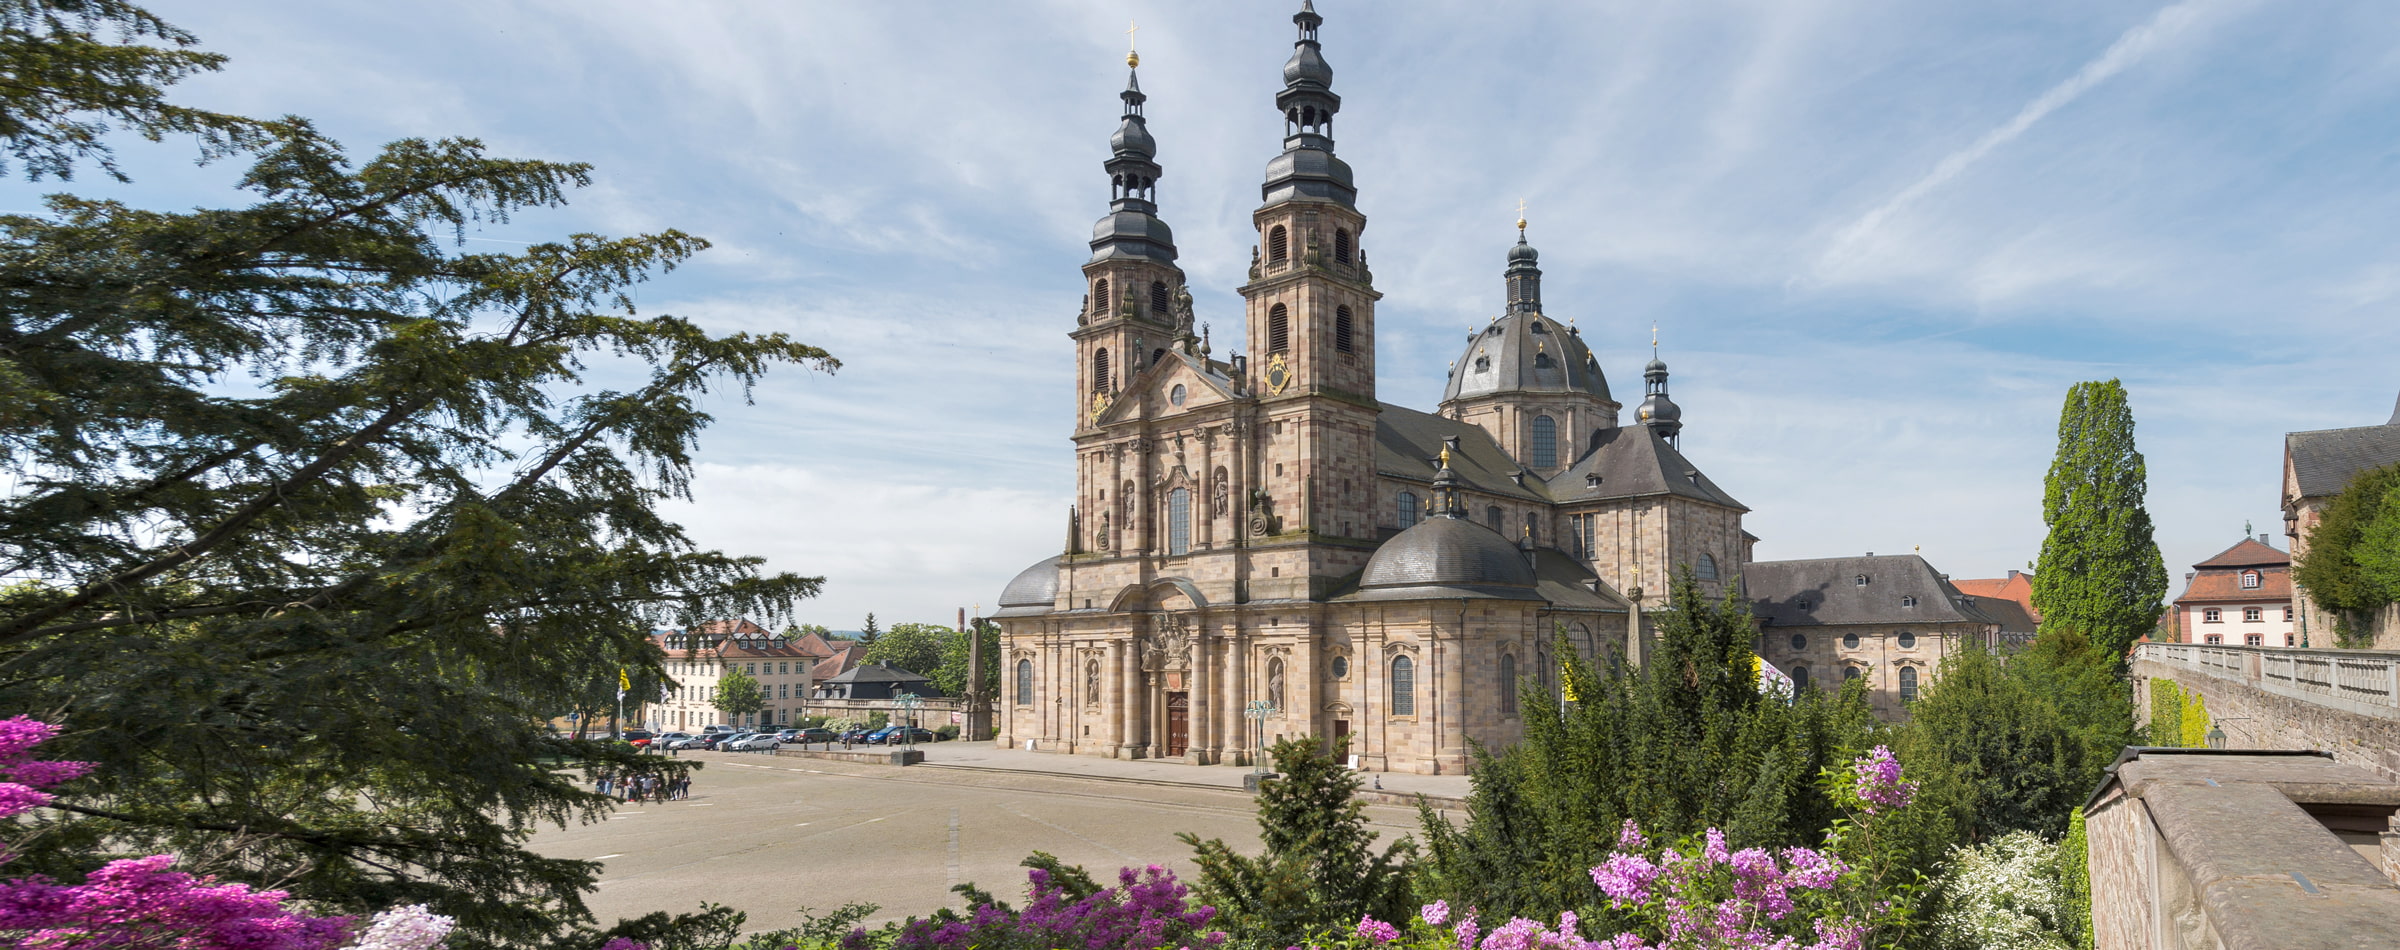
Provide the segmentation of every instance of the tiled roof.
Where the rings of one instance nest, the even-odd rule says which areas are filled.
[[[862,664],[846,672],[819,682],[838,683],[886,682],[905,683],[929,682],[928,677],[902,669],[876,664]]]
[[[822,682],[847,672],[859,662],[865,651],[865,645],[853,640],[829,641],[833,654],[817,662],[812,668],[810,677],[812,681]]]
[[[1749,510],[1712,481],[1662,437],[1644,425],[1604,430],[1595,437],[1595,447],[1549,481],[1549,493],[1563,505],[1580,501],[1664,495],[1683,496],[1743,511]]]
[[[2255,567],[2288,565],[2291,561],[2289,555],[2257,540],[2246,537],[2243,541],[2193,566],[2197,569]]]
[[[1451,458],[1452,471],[1471,489],[1489,494],[1547,503],[1551,500],[1540,477],[1528,473],[1521,485],[1509,475],[1521,468],[1480,426],[1386,403],[1382,404],[1377,423],[1376,466],[1381,475],[1429,484],[1435,475],[1445,438],[1456,438],[1459,443]]]
[[[794,642],[785,640],[746,620],[704,622],[686,630],[654,630],[650,636],[668,656],[679,658],[699,657],[784,658],[814,659]],[[669,645],[681,637],[689,646],[680,649]]]
[[[2358,472],[2400,462],[2400,417],[2387,425],[2286,433],[2286,452],[2301,498],[2315,498],[2338,494]],[[2396,418],[2400,416],[2400,407],[2396,407]]]
[[[2240,584],[2243,570],[2235,569],[2199,571],[2187,585],[2185,592],[2175,600],[2175,604],[2200,603],[2265,603],[2289,601],[2293,596],[2289,567],[2262,567],[2253,569],[2259,574],[2260,587],[2245,589]]]
[[[1925,560],[1914,554],[1752,562],[1743,570],[1743,582],[1756,615],[1772,626],[1970,622],[2007,625],[1976,606],[1976,602],[1949,585]],[[1866,585],[1856,583],[1860,574],[1868,578]],[[1916,606],[1903,606],[1911,596]]]
[[[2030,635],[2037,632],[2038,625],[2024,605],[2013,599],[2002,597],[1980,597],[1968,595],[1973,608],[1989,617],[2000,626],[2002,634],[2023,634]]]
[[[2012,570],[2009,575],[2001,578],[1953,579],[1949,583],[1962,593],[1972,597],[2013,601],[2032,621],[2039,622],[2039,612],[2032,606],[2030,582],[2033,574]]]

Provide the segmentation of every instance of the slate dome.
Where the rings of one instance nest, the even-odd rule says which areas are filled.
[[[1533,588],[1537,579],[1523,552],[1492,529],[1468,520],[1448,517],[1433,517],[1401,532],[1378,548],[1368,561],[1360,581],[1360,589],[1424,587],[1494,587]]]
[[[999,598],[999,607],[1037,607],[1048,609],[1055,604],[1059,580],[1059,557],[1050,557],[1040,561],[1022,571],[1007,584]]]

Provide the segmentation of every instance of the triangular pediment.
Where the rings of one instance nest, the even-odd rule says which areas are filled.
[[[1136,374],[1097,417],[1094,425],[1101,426],[1136,419],[1165,417],[1207,408],[1240,399],[1227,376],[1204,359],[1171,349],[1165,356]]]

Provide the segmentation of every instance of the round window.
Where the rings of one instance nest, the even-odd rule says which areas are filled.
[[[1169,395],[1170,402],[1178,407],[1184,404],[1187,394],[1186,387],[1182,384],[1176,384],[1171,389]]]
[[[1332,677],[1337,680],[1345,679],[1349,670],[1349,659],[1345,656],[1336,656],[1331,660],[1330,667]]]
[[[1848,648],[1857,648],[1860,643],[1860,639],[1858,635],[1854,633],[1848,633],[1843,636],[1841,642],[1843,647]]]
[[[1793,634],[1790,638],[1789,642],[1792,650],[1805,650],[1808,642],[1806,635],[1802,634]]]
[[[1916,643],[1916,635],[1910,632],[1904,632],[1898,635],[1898,645],[1903,648],[1913,648]]]

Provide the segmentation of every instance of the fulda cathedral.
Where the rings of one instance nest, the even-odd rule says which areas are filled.
[[[1287,126],[1282,152],[1267,163],[1248,283],[1241,287],[1248,352],[1216,360],[1195,325],[1172,237],[1154,198],[1161,169],[1137,80],[1129,80],[1107,170],[1114,200],[1095,228],[1084,276],[1088,295],[1071,334],[1078,356],[1073,430],[1078,494],[1063,550],[1017,575],[999,599],[1004,658],[996,741],[1012,747],[1113,757],[1244,763],[1263,736],[1346,736],[1361,769],[1458,774],[1468,769],[1470,741],[1501,747],[1523,734],[1521,682],[1557,695],[1556,629],[1584,656],[1642,658],[1671,574],[1688,564],[1710,589],[1749,562],[1753,539],[1741,529],[1745,508],[1678,452],[1680,412],[1668,395],[1666,365],[1651,359],[1632,427],[1580,331],[1545,311],[1537,253],[1522,237],[1506,253],[1501,311],[1467,339],[1434,413],[1377,400],[1375,289],[1351,168],[1334,153],[1333,120],[1342,105],[1317,37],[1322,19],[1304,2],[1276,106]]]

